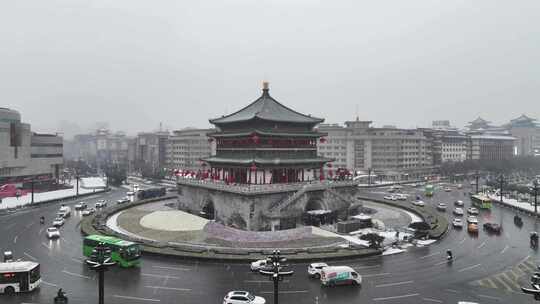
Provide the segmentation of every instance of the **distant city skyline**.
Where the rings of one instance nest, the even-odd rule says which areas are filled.
[[[393,125],[406,128],[428,126],[432,120],[449,119],[455,126],[463,126],[480,115],[498,125],[525,113],[532,117],[540,117],[538,98],[539,79],[534,68],[540,64],[538,1],[526,0],[519,3],[484,1],[467,2],[445,1],[386,2],[340,1],[339,6],[332,2],[296,0],[268,0],[256,1],[234,0],[179,3],[171,0],[156,3],[138,0],[99,1],[27,0],[0,2],[0,98],[2,105],[20,111],[24,120],[47,132],[59,131],[59,121],[67,121],[65,131],[91,129],[96,121],[107,121],[111,130],[123,130],[130,134],[158,128],[160,122],[173,129],[189,126],[204,128],[209,126],[208,119],[226,114],[258,98],[262,80],[269,80],[272,97],[299,111],[326,118],[327,123],[338,123],[356,118],[357,109],[360,120],[373,120],[376,126]]]

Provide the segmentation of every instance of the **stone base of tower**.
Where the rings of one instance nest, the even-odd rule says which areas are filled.
[[[285,184],[259,185],[230,185],[208,181],[181,178],[177,181],[179,209],[185,211],[207,217],[223,224],[241,229],[255,231],[281,230],[301,226],[312,220],[306,211],[315,210],[324,210],[328,212],[321,221],[329,222],[347,218],[352,207],[359,207],[360,205],[356,200],[357,185],[353,182],[320,182]]]

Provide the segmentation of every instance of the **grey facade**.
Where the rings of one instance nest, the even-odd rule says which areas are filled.
[[[21,122],[21,115],[16,111],[5,108],[0,108],[0,184],[7,183],[22,183],[34,179],[53,181],[57,181],[62,173],[63,169],[63,142],[62,137],[52,134],[41,134],[32,132],[29,124]]]
[[[211,141],[207,134],[214,131],[214,129],[187,129],[174,131],[168,140],[166,150],[166,166],[170,169],[197,171],[202,169],[201,159],[215,154],[215,143]]]
[[[139,133],[134,141],[134,165],[136,169],[146,169],[152,172],[156,172],[166,167],[167,146],[169,137],[169,132],[161,132]]]

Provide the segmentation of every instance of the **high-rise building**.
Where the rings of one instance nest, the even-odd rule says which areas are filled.
[[[141,170],[155,173],[165,168],[166,167],[167,145],[169,136],[169,132],[163,131],[157,132],[149,132],[139,133],[135,139],[134,154],[134,165],[136,170]]]
[[[215,145],[207,135],[209,133],[214,131],[214,129],[201,129],[188,128],[181,130],[173,131],[171,136],[169,136],[166,149],[166,166],[170,169],[174,169],[194,171],[196,172],[203,169],[201,159],[209,156],[215,154]]]
[[[515,143],[514,151],[515,155],[522,156],[536,156],[540,155],[540,126],[536,119],[531,118],[523,114],[519,117],[511,120],[506,126],[512,136],[516,138]]]
[[[35,179],[44,183],[57,181],[62,173],[63,167],[63,144],[62,137],[55,134],[43,134],[31,132],[30,124],[22,123],[20,113],[14,110],[6,108],[0,108],[0,184],[11,183],[23,184]]]

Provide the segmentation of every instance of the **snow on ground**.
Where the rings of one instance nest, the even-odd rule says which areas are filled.
[[[416,214],[406,210],[403,210],[403,212],[407,213],[411,218],[411,223],[419,222],[423,222],[422,218],[417,215]]]
[[[431,244],[437,241],[438,240],[429,239],[431,240],[419,240],[416,242],[417,246],[426,246]]]
[[[525,210],[527,211],[534,212],[534,206],[527,202],[518,202],[518,200],[503,197],[503,204],[515,207],[519,209]],[[495,194],[492,194],[488,195],[490,199],[500,202],[500,196]]]
[[[124,212],[122,211],[117,213],[116,213],[111,216],[107,219],[106,225],[111,229],[116,232],[122,234],[129,236],[133,238],[149,240],[152,240],[141,236],[132,233],[128,231],[123,229],[118,225],[117,220],[118,216],[119,216]]]
[[[76,196],[75,182],[74,179],[71,183],[74,187],[70,189],[65,189],[53,191],[43,192],[34,192],[34,202],[40,202],[49,200],[58,199]],[[30,204],[31,200],[31,192],[25,195],[18,198],[14,197],[4,198],[0,204],[0,209],[12,208]],[[83,189],[79,184],[79,194],[83,194],[95,192],[97,189]]]
[[[106,182],[104,178],[98,177],[89,177],[85,178],[81,178],[80,180],[81,184],[81,188],[90,189],[98,189],[105,188],[106,186]]]
[[[401,253],[407,251],[402,249],[396,248],[387,248],[389,249],[384,250],[382,254],[383,255],[389,255]]]
[[[202,230],[209,221],[209,220],[178,210],[172,210],[168,211],[156,211],[142,217],[140,221],[141,226],[151,229],[169,231],[193,231]]]

